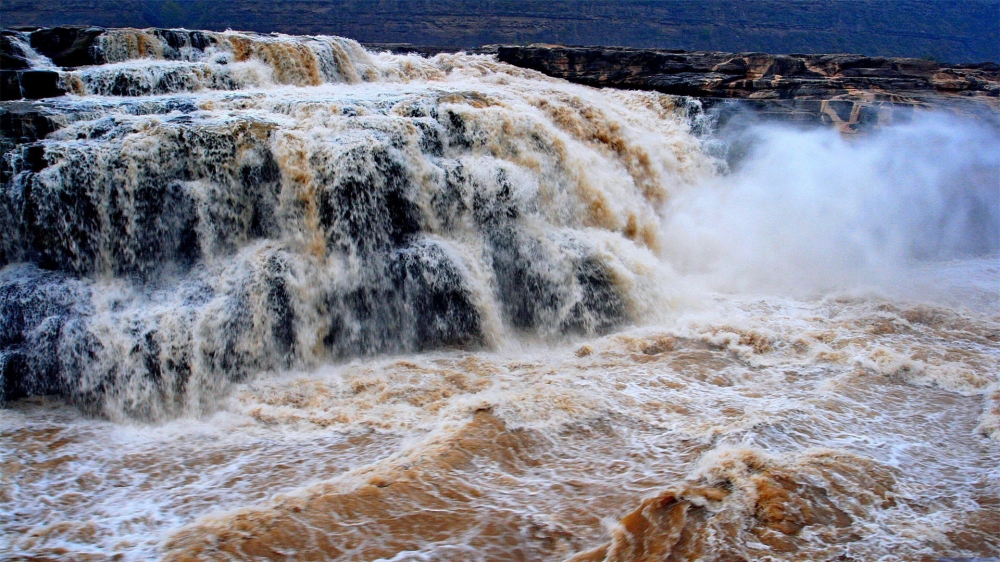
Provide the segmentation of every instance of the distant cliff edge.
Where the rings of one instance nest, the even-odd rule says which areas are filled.
[[[861,53],[869,56],[922,57],[951,62],[1000,61],[1000,0],[638,0],[324,0],[245,0],[238,2],[198,0],[5,0],[0,15],[4,27],[28,26],[93,25],[108,27],[160,27],[334,35],[349,37],[364,42],[395,42],[469,48],[487,44],[519,44],[543,43],[776,53]]]
[[[959,114],[987,117],[995,122],[1000,114],[1000,65],[991,62],[947,65],[921,59],[874,57],[846,54],[808,55],[777,55],[758,53],[694,52],[670,50],[570,47],[554,45],[501,46],[496,49],[500,61],[590,86],[649,90],[701,98],[706,105],[725,107],[727,100],[739,100],[739,109],[750,108],[769,118],[806,124],[831,124],[846,132],[855,132],[909,119],[914,110],[934,108]]]

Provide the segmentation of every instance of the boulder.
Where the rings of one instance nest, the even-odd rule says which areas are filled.
[[[64,67],[73,67],[100,64],[105,62],[98,46],[98,38],[105,33],[105,29],[97,27],[86,27],[64,26],[36,30],[30,34],[30,46],[39,53],[50,58],[54,64]]]
[[[0,70],[0,101],[10,101],[24,99],[20,87],[20,74],[18,70]]]
[[[24,98],[29,99],[38,99],[56,97],[66,94],[66,90],[63,89],[60,84],[60,75],[57,71],[45,70],[26,70],[24,71],[18,71],[20,75],[20,89]]]
[[[7,70],[22,70],[30,67],[26,54],[20,45],[14,39],[15,33],[5,31],[0,33],[0,69]]]

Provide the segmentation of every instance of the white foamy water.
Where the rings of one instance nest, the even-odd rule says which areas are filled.
[[[217,34],[168,40],[150,32],[116,31],[101,39],[107,64],[63,73],[76,95],[37,104],[63,126],[42,142],[44,166],[27,149],[11,152],[12,178],[3,186],[0,219],[10,235],[0,245],[0,358],[7,404],[0,414],[0,557],[12,559],[670,560],[934,560],[941,556],[1000,556],[1000,209],[998,132],[933,113],[870,137],[847,140],[832,133],[759,126],[747,158],[726,164],[690,129],[697,103],[651,93],[607,91],[575,86],[477,56],[440,55],[431,59],[370,53],[346,39]]]

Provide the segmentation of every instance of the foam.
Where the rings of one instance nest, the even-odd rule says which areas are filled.
[[[37,103],[63,126],[42,143],[47,166],[34,172],[26,154],[14,153],[12,186],[95,201],[93,211],[79,212],[46,199],[45,247],[33,246],[31,229],[4,238],[3,303],[5,324],[27,343],[3,349],[60,374],[51,383],[82,410],[54,398],[26,397],[0,411],[0,557],[269,558],[632,560],[640,557],[883,560],[996,554],[1000,348],[995,243],[976,234],[996,228],[996,202],[983,182],[998,166],[994,130],[933,115],[852,145],[832,134],[765,128],[750,161],[722,163],[710,119],[694,101],[646,92],[605,91],[574,86],[480,56],[449,54],[428,58],[368,53],[348,39],[223,33],[171,43],[152,30],[124,30],[101,38],[107,64],[63,73],[75,96]],[[28,264],[42,252],[64,275]]]

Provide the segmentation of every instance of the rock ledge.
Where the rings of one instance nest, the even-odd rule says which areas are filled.
[[[496,51],[500,61],[590,86],[648,90],[702,98],[709,107],[730,100],[744,100],[740,105],[750,107],[772,118],[802,123],[831,124],[846,132],[855,132],[909,118],[914,109],[936,108],[961,114],[986,115],[1000,113],[1000,65],[990,63],[946,65],[922,59],[873,57],[852,54],[786,55],[597,47],[572,47],[557,45],[532,45],[528,46],[499,46]]]

